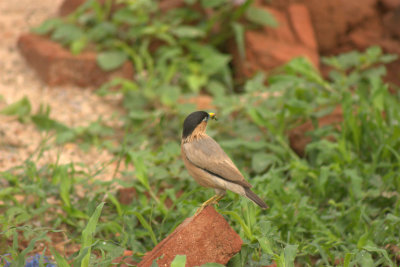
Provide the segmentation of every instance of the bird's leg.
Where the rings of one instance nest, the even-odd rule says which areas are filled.
[[[216,194],[215,198],[216,197],[213,202],[212,204],[214,204],[218,205],[219,203],[218,204],[219,200],[221,200],[223,198],[226,193],[226,191],[221,189],[215,189]]]
[[[207,206],[211,204],[213,204],[214,200],[216,199],[218,195],[215,195],[209,199],[202,204],[197,210],[195,214],[195,216],[196,216],[201,213],[202,210]]]
[[[217,204],[220,204],[218,202],[224,197],[225,193],[223,194],[217,194],[216,197],[217,195],[216,199],[215,199],[213,204],[219,205]]]
[[[196,216],[201,213],[202,210],[209,205],[216,204],[218,204],[218,201],[224,197],[225,193],[221,194],[222,193],[218,193],[203,203],[196,212],[195,215]]]

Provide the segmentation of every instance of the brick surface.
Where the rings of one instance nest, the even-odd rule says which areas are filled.
[[[258,31],[248,31],[245,33],[246,51],[246,58],[245,62],[235,55],[234,62],[236,72],[239,77],[246,77],[251,76],[258,71],[267,71],[282,65],[296,57],[303,56],[309,59],[317,69],[319,66],[319,58],[318,47],[314,31],[309,14],[308,10],[303,4],[292,4],[284,11],[264,6],[259,6],[273,15],[280,25],[276,28],[266,27]]]
[[[103,71],[97,64],[96,59],[96,53],[92,52],[83,52],[78,55],[73,55],[59,44],[52,41],[44,37],[29,33],[21,35],[18,41],[18,47],[21,53],[28,63],[37,73],[43,81],[52,86],[56,85],[71,84],[82,86],[98,86],[115,77],[120,77],[129,79],[133,79],[133,66],[127,61],[123,66],[116,70],[108,72]]]
[[[241,249],[242,241],[238,234],[230,227],[228,223],[212,206],[208,206],[197,216],[186,219],[183,223],[176,228],[175,231],[162,241],[151,251],[146,254],[138,266],[143,267],[151,266],[152,262],[163,255],[157,262],[160,267],[169,266],[176,255],[186,255],[187,259],[186,263],[186,267],[197,266],[210,262],[225,264]]]

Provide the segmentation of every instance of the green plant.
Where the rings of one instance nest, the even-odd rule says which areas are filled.
[[[205,91],[213,96],[219,119],[217,123],[210,123],[208,131],[223,147],[254,186],[255,191],[272,207],[264,213],[245,199],[228,193],[218,208],[244,240],[242,251],[229,262],[227,266],[257,266],[275,263],[279,266],[293,266],[295,262],[307,266],[397,266],[400,228],[399,169],[400,156],[399,93],[391,94],[382,79],[386,69],[380,64],[392,61],[394,56],[384,55],[378,47],[372,47],[364,53],[353,52],[322,60],[333,69],[326,80],[304,59],[295,59],[269,76],[259,74],[246,81],[243,92],[238,95],[229,67],[230,58],[221,44],[234,38],[243,57],[243,35],[244,31],[243,16],[258,23],[275,24],[267,15],[251,8],[251,0],[235,8],[224,1],[203,1],[187,1],[187,6],[162,15],[155,1],[130,1],[122,8],[113,12],[109,1],[103,6],[94,1],[89,1],[68,18],[47,21],[36,30],[67,45],[74,53],[93,48],[99,52],[99,64],[106,69],[116,68],[126,60],[132,60],[136,73],[133,80],[116,79],[100,88],[99,94],[123,94],[123,106],[127,112],[118,118],[124,122],[122,129],[111,129],[100,121],[94,122],[87,127],[70,128],[50,118],[50,109],[42,107],[36,114],[31,114],[30,103],[26,98],[3,109],[1,114],[14,115],[24,123],[34,123],[40,130],[54,133],[59,142],[73,141],[107,148],[114,153],[117,165],[112,182],[98,181],[95,176],[100,170],[88,171],[77,164],[60,165],[56,162],[42,166],[37,163],[45,147],[41,147],[22,165],[0,173],[0,218],[1,232],[0,247],[20,263],[26,255],[33,252],[35,242],[42,242],[49,233],[62,231],[70,242],[79,246],[78,252],[66,256],[54,249],[50,251],[61,267],[71,263],[94,264],[107,266],[125,250],[134,251],[133,259],[138,262],[145,252],[151,249],[187,217],[192,215],[199,204],[212,194],[211,190],[202,189],[189,177],[180,158],[180,138],[182,119],[196,107],[179,101]],[[311,121],[315,127],[306,134],[312,138],[302,158],[293,152],[287,139],[287,132],[305,121]],[[340,106],[344,120],[336,127],[319,125],[318,119]],[[136,192],[131,204],[121,204],[116,194],[115,186],[134,187]],[[135,166],[134,170],[123,170],[119,168],[123,163]],[[17,243],[32,240],[25,249],[19,249]],[[175,259],[177,267],[185,263],[182,256]],[[211,17],[205,19],[204,12],[211,9]],[[47,228],[37,227],[38,222]]]
[[[154,98],[161,95],[161,101],[165,104],[176,102],[178,96],[183,92],[198,92],[203,89],[211,82],[219,90],[233,90],[233,83],[230,72],[229,63],[232,56],[225,54],[227,47],[226,43],[232,39],[236,40],[240,55],[244,56],[244,28],[259,25],[277,26],[276,20],[266,11],[252,6],[252,1],[248,0],[236,5],[231,1],[226,0],[218,1],[187,1],[183,7],[170,10],[166,12],[160,9],[158,1],[122,1],[115,11],[112,7],[112,1],[106,1],[103,5],[94,0],[90,0],[78,8],[76,12],[63,19],[53,19],[45,21],[42,25],[34,29],[36,33],[49,35],[52,39],[69,47],[73,53],[79,53],[84,49],[95,49],[98,53],[97,61],[100,67],[108,71],[119,67],[127,60],[132,62],[136,73],[133,81],[119,80],[113,81],[104,87],[119,85],[128,90],[146,90],[145,96]]]
[[[230,193],[220,202],[219,210],[245,241],[241,251],[227,266],[256,266],[270,264],[274,261],[279,266],[293,266],[294,262],[309,266],[370,266],[375,265],[394,266],[398,264],[395,250],[389,249],[398,246],[400,216],[398,191],[400,190],[399,172],[399,95],[390,93],[381,78],[385,71],[379,63],[391,61],[394,57],[382,55],[380,48],[372,47],[364,53],[351,53],[323,60],[334,67],[329,80],[325,80],[303,59],[293,60],[275,74],[268,77],[268,87],[265,83],[265,75],[257,75],[247,82],[243,94],[216,94],[213,99],[220,117],[218,122],[210,123],[208,131],[224,148],[254,186],[254,190],[268,202],[270,209],[263,212],[245,199]],[[212,194],[211,190],[201,189],[187,174],[180,159],[180,133],[182,120],[193,107],[185,105],[154,103],[145,90],[134,91],[142,106],[128,106],[129,93],[122,88],[128,113],[120,118],[125,122],[123,139],[118,146],[112,147],[117,162],[135,165],[135,171],[115,170],[121,176],[112,181],[125,187],[135,187],[136,194],[131,204],[125,205],[119,202],[111,183],[96,181],[93,173],[77,171],[74,164],[63,165],[51,164],[38,168],[33,157],[22,166],[1,173],[5,185],[0,191],[0,220],[5,241],[12,237],[6,231],[20,225],[31,226],[38,217],[47,219],[41,223],[57,231],[63,227],[68,227],[68,238],[81,245],[81,251],[89,246],[82,243],[81,238],[86,222],[101,201],[106,201],[91,244],[92,261],[107,266],[125,250],[135,251],[133,258],[139,262],[142,255],[165,237],[188,216],[192,215],[198,205]],[[306,148],[306,158],[299,158],[288,145],[287,131],[307,120],[313,121],[315,128],[308,133],[312,140]],[[332,111],[338,104],[343,111],[343,121],[338,128],[318,125],[318,118]],[[14,195],[31,196],[34,205],[16,199]],[[17,258],[22,252],[15,247],[4,245]],[[50,212],[56,207],[47,201],[50,197],[58,200],[57,213]],[[87,194],[77,198],[76,190],[82,186]],[[67,260],[83,260],[77,253]],[[54,128],[37,124],[42,130],[49,130]],[[62,262],[63,256],[57,255],[57,262]]]
[[[394,175],[399,169],[398,152],[400,148],[398,122],[399,118],[399,95],[391,95],[381,78],[385,73],[384,67],[375,64],[393,60],[393,56],[384,56],[379,48],[373,46],[363,54],[355,52],[324,60],[335,69],[331,73],[331,81],[325,81],[302,59],[291,61],[284,69],[284,74],[269,77],[269,97],[260,99],[260,88],[264,88],[262,76],[256,77],[246,85],[247,96],[244,109],[253,122],[262,130],[257,138],[262,151],[254,153],[252,159],[257,182],[262,180],[264,185],[255,184],[268,192],[264,196],[273,203],[268,215],[258,217],[261,222],[265,217],[269,226],[274,228],[273,233],[265,229],[257,235],[246,229],[246,235],[251,245],[257,238],[262,251],[273,256],[278,265],[284,266],[282,259],[272,252],[270,246],[263,247],[262,242],[274,240],[276,232],[280,236],[277,240],[285,240],[285,244],[298,244],[298,260],[311,265],[330,265],[337,261],[343,261],[343,266],[379,264],[388,265],[394,264],[385,248],[396,242],[398,228],[391,218],[399,219],[399,199],[396,193],[399,189],[398,177]],[[301,159],[287,148],[286,132],[305,119],[313,120],[316,128],[308,134],[313,138],[306,148],[306,159]],[[316,119],[332,111],[337,105],[341,106],[343,113],[343,121],[338,129],[327,126],[320,127]],[[315,262],[310,262],[311,258],[302,258],[302,255],[317,255],[321,258]],[[326,137],[335,137],[335,142],[327,141]],[[381,232],[385,225],[388,225],[386,233]],[[298,239],[306,241],[298,243]],[[280,92],[274,96],[274,91]],[[270,232],[270,236],[264,234]]]

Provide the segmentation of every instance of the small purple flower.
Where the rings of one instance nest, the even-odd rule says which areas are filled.
[[[39,267],[39,265],[40,259],[42,255],[38,254],[35,255],[29,258],[28,259],[24,267]],[[47,256],[43,256],[43,262],[44,262],[46,267],[57,267],[55,264],[51,263]],[[5,254],[7,255],[1,255],[0,258],[0,263],[5,263],[4,267],[9,267],[11,264],[11,262],[9,262],[2,256],[6,256],[10,254]]]

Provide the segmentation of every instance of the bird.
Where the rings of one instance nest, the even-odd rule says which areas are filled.
[[[219,200],[223,198],[227,189],[251,200],[263,209],[269,208],[264,201],[251,190],[252,186],[244,177],[229,157],[215,140],[206,134],[206,127],[209,119],[217,120],[215,113],[210,113],[203,111],[195,111],[187,116],[184,121],[181,142],[181,152],[184,164],[188,172],[195,180],[201,186],[214,189],[216,194],[202,204],[195,214],[198,215],[207,205],[218,204]]]

